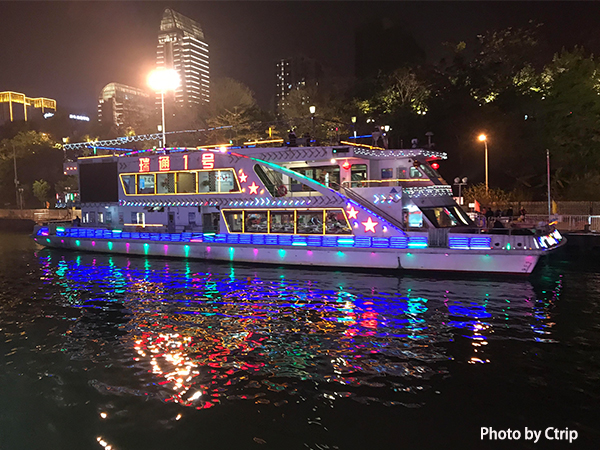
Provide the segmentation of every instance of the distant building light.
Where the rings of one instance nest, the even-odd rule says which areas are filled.
[[[88,116],[71,114],[70,113],[69,118],[73,120],[86,121],[90,122],[90,118]]]
[[[44,113],[43,117],[45,118],[43,119],[47,119],[50,118],[54,116],[54,113],[50,112],[45,112],[47,113]]]

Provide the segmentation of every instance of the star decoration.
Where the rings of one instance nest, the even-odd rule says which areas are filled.
[[[254,180],[252,184],[252,185],[249,186],[249,193],[252,194],[258,194],[258,190],[259,186],[255,184]]]
[[[372,221],[371,217],[369,217],[367,222],[362,222],[365,228],[365,232],[370,231],[372,231],[374,234],[375,232],[375,226],[378,225],[378,222],[376,222]]]
[[[239,177],[240,177],[240,181],[243,183],[245,183],[247,181],[248,175],[247,175],[242,171],[241,170]]]
[[[348,217],[352,219],[357,219],[358,210],[355,210],[353,206],[352,206],[350,210],[347,211]]]

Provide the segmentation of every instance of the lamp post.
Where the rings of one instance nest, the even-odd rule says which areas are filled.
[[[316,111],[316,107],[313,105],[314,106],[309,106],[309,111],[311,115],[312,130],[312,134],[313,138],[315,137],[315,133],[314,116]]]
[[[357,121],[357,117],[356,116],[352,116],[351,119],[353,130],[354,138],[356,142],[357,137],[357,133],[355,127]]]
[[[478,136],[479,141],[480,141],[484,142],[485,148],[485,169],[486,189],[486,193],[487,195],[489,190],[488,177],[488,154],[487,137],[484,133]]]
[[[157,69],[149,74],[148,79],[148,84],[156,93],[160,92],[161,96],[162,127],[162,147],[166,148],[166,143],[165,116],[164,97],[166,91],[175,89],[180,86],[180,81],[179,74],[173,69]]]
[[[466,185],[468,180],[467,177],[462,178],[456,177],[454,180],[454,185],[458,185],[458,195],[461,207],[464,203],[462,197],[462,186]]]

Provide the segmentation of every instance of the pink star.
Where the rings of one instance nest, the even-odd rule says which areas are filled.
[[[252,185],[249,186],[249,193],[252,194],[258,194],[258,190],[259,186],[255,184],[254,180],[252,184]]]
[[[350,218],[355,219],[357,218],[358,210],[355,210],[353,206],[352,206],[350,210],[347,211],[349,219]]]
[[[365,232],[370,231],[372,231],[374,234],[375,232],[375,226],[378,225],[378,222],[376,222],[372,221],[371,217],[369,217],[367,222],[362,222],[365,228]]]
[[[247,181],[248,175],[246,175],[242,170],[240,173],[240,180],[243,184],[244,183]]]

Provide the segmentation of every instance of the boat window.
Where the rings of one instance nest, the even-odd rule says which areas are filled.
[[[282,211],[280,212],[271,212],[270,215],[271,222],[270,223],[270,233],[287,233],[294,234],[294,215],[293,211]]]
[[[136,194],[136,186],[135,175],[122,175],[121,177],[125,194]]]
[[[177,172],[177,193],[196,193],[196,172]]]
[[[405,167],[397,167],[396,170],[396,178],[399,179],[406,179],[407,177],[407,171]]]
[[[410,178],[422,178],[423,176],[423,175],[420,171],[420,170],[415,167],[410,167]]]
[[[421,208],[421,210],[433,225],[437,228],[443,228],[459,226],[469,226],[473,224],[468,217],[458,208],[454,206],[450,206],[446,207]]]
[[[297,225],[296,232],[299,234],[323,234],[323,211],[297,211]]]
[[[112,222],[112,215],[110,211],[107,211],[106,214],[106,222],[107,224],[111,224]]]
[[[428,164],[423,164],[418,168],[427,175],[430,179],[434,179],[441,178],[440,174]]]
[[[262,211],[258,212],[245,212],[245,232],[250,233],[268,233],[267,225],[268,227],[267,215],[267,211]]]
[[[104,223],[104,213],[102,212],[98,212],[98,223]]]
[[[352,232],[345,215],[341,209],[331,209],[326,211],[326,215],[325,230],[326,234],[352,234]]]
[[[294,168],[293,170],[328,187],[337,190],[340,182],[340,167],[337,165],[326,166],[304,167]],[[306,190],[304,191],[313,190],[309,186],[303,185],[301,190],[294,187],[294,184],[299,184],[300,182],[296,180],[292,180],[292,191]]]
[[[236,192],[240,190],[232,170],[219,170],[216,175],[217,179],[217,192]]]
[[[265,186],[270,194],[274,197],[284,196],[284,190],[279,188],[280,186],[284,185],[281,174],[269,167],[264,165],[256,164],[254,167],[254,171]]]
[[[356,164],[351,166],[351,187],[361,187],[366,185],[361,181],[365,181],[368,179],[367,166],[366,164]]]
[[[224,213],[227,225],[230,232],[243,232],[242,221],[243,212],[241,211],[236,212],[232,211],[229,211]]]
[[[202,193],[205,192],[216,192],[216,175],[214,171],[202,171],[198,173],[198,192]]]
[[[156,175],[157,194],[161,194],[170,193],[175,193],[175,173],[160,173]]]
[[[393,177],[393,169],[391,168],[382,168],[381,171],[381,179],[392,179]]]
[[[138,175],[137,184],[137,194],[155,194],[155,178],[154,174],[145,174],[143,175]]]

